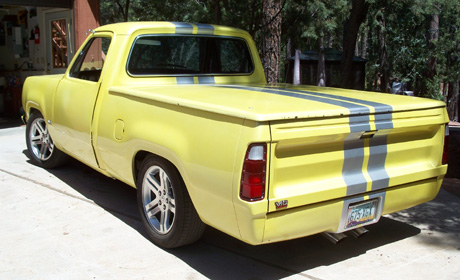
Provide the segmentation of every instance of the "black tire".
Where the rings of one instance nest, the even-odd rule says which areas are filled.
[[[68,156],[57,148],[54,144],[48,131],[46,123],[41,113],[35,110],[30,116],[27,122],[26,129],[26,141],[28,152],[33,163],[44,168],[51,169],[60,166],[66,162]]]
[[[171,164],[165,160],[151,155],[146,158],[143,162],[136,182],[138,206],[142,219],[148,235],[155,244],[163,248],[174,248],[186,245],[197,241],[202,235],[206,226],[199,217],[194,207],[184,183],[177,169]]]

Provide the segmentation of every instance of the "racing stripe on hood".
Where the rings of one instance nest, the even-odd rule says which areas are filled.
[[[371,130],[369,115],[371,112],[369,107],[373,108],[375,115],[375,130],[393,128],[392,115],[392,106],[386,104],[330,94],[285,88],[267,87],[233,86],[223,86],[226,87],[243,89],[304,99],[342,107],[348,109],[350,113],[349,120],[350,134],[344,142],[344,161],[342,171],[342,175],[347,187],[347,196],[368,192],[368,181],[365,176],[365,171],[371,179],[371,190],[383,189],[389,186],[389,177],[385,169],[385,163],[387,152],[387,135],[382,135],[367,141],[360,139],[362,132]],[[369,157],[367,166],[364,168],[365,153],[365,149],[369,149]]]

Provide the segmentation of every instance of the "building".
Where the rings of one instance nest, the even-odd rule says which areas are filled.
[[[22,87],[25,79],[29,76],[64,73],[74,55],[85,39],[87,31],[100,26],[100,19],[99,0],[0,0],[0,115],[10,117],[19,115]]]
[[[301,84],[310,85],[315,85],[317,84],[318,52],[314,51],[307,51],[300,54],[300,76]],[[340,79],[340,68],[342,52],[335,49],[326,49],[325,52],[326,80],[326,86],[331,87],[339,87]],[[353,59],[353,88],[360,90],[364,89],[365,77],[365,65],[367,60],[355,56]],[[289,57],[285,64],[285,81],[292,84],[295,57]]]

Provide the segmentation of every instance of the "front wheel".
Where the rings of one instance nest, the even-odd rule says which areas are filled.
[[[64,153],[55,147],[50,135],[45,121],[41,113],[37,112],[33,112],[30,116],[27,122],[26,129],[26,142],[28,151],[30,155],[31,159],[35,164],[48,169],[56,167],[63,164],[66,161],[67,157]]]
[[[200,238],[205,228],[204,224],[200,219],[194,207],[181,176],[175,167],[163,159],[152,156],[148,156],[143,162],[139,174],[137,181],[137,195],[139,211],[142,217],[142,221],[151,240],[160,247],[167,248],[173,248],[189,244],[194,242]]]

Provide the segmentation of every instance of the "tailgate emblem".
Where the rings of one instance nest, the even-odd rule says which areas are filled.
[[[276,202],[275,201],[275,206],[277,210],[283,208],[287,208],[288,204],[288,200],[282,200],[284,201]]]

